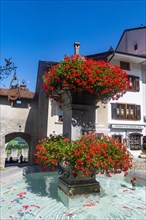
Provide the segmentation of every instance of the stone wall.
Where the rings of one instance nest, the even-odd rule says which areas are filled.
[[[13,107],[13,103],[8,101],[7,97],[5,96],[1,96],[0,103],[1,113],[0,111],[1,116],[0,127],[0,155],[1,153],[0,162],[0,167],[4,167],[5,165],[5,144],[9,142],[11,140],[17,137],[21,137],[28,143],[29,147],[29,161],[30,163],[34,163],[34,157],[33,155],[35,150],[35,146],[38,140],[37,135],[37,128],[36,124],[37,118],[37,109],[36,100],[34,99],[29,99],[31,100],[25,99],[29,103],[28,108],[21,108],[21,105],[17,107]]]

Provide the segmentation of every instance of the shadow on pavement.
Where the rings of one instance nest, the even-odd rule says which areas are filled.
[[[28,163],[26,162],[21,163],[15,162],[11,162],[13,163],[5,163],[5,167],[7,168],[8,167],[15,167],[13,166],[18,167],[24,167],[28,166]]]

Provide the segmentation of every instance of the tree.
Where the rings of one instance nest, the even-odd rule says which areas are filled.
[[[4,66],[0,66],[0,81],[2,81],[10,75],[12,71],[14,71],[14,75],[16,75],[16,71],[17,67],[15,65],[11,60],[12,60],[12,58],[6,59],[5,57],[5,65]]]

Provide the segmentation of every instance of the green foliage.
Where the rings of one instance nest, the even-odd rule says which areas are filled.
[[[35,155],[36,157],[36,163],[42,164],[44,166],[51,165],[55,165],[55,166],[61,162],[65,167],[68,166],[72,167],[74,173],[78,173],[76,172],[81,171],[86,175],[90,175],[93,171],[93,173],[99,173],[99,172],[103,173],[105,172],[109,174],[114,173],[119,173],[122,171],[126,172],[132,165],[132,160],[128,153],[127,149],[120,144],[116,139],[103,135],[100,140],[95,133],[91,133],[83,136],[78,140],[71,142],[68,138],[62,137],[52,136],[49,138],[45,138],[40,140],[36,148],[37,151]]]
[[[8,157],[11,153],[11,150],[6,149],[6,153]]]
[[[15,149],[19,148],[17,149],[28,148],[29,147],[26,141],[23,139],[19,137],[18,137],[14,139],[9,142],[7,146],[7,150]]]
[[[8,150],[15,149],[19,149],[28,148],[28,145],[22,144],[21,145],[19,144],[11,145],[13,144],[8,144],[7,147]]]

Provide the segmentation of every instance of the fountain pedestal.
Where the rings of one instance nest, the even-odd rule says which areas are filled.
[[[99,193],[100,191],[100,187],[99,182],[98,182],[94,179],[90,178],[92,179],[85,179],[78,181],[76,180],[72,181],[69,179],[64,178],[60,177],[58,181],[58,185],[59,189],[60,189],[66,194],[69,196],[72,196],[85,194],[89,194],[93,193],[91,194]]]
[[[85,93],[79,93],[81,94],[75,93],[71,93],[68,89],[67,91],[63,91],[61,94],[61,98],[63,103],[63,135],[67,136],[73,141],[81,138],[82,134],[86,132],[87,131],[95,131],[95,116],[96,112],[95,112],[97,107],[96,105],[97,101],[98,101],[96,96],[91,94]]]
[[[67,136],[73,141],[81,138],[82,134],[88,130],[93,131],[95,130],[95,113],[97,100],[97,96],[87,93],[72,93],[68,90],[60,93],[61,94],[61,98],[63,105],[63,135]],[[100,187],[99,183],[95,180],[95,175],[91,176],[84,176],[83,173],[78,173],[76,177],[72,173],[71,166],[68,170],[64,170],[61,177],[60,177],[58,182],[58,186],[63,192],[69,196],[72,196],[84,194],[90,194],[99,193],[100,191]]]
[[[64,168],[60,165],[59,168],[59,173],[62,175],[59,177],[58,184],[58,188],[63,191],[66,195],[71,196],[87,194],[91,194],[99,193],[100,191],[100,186],[99,182],[96,181],[96,176],[94,172],[92,172],[92,174],[86,177],[82,171],[78,171],[76,175],[73,174],[72,167],[68,165]]]
[[[87,195],[83,195],[69,196],[63,192],[59,187],[58,190],[58,195],[61,201],[68,209],[77,208],[81,207],[88,206],[90,200],[91,201],[95,201],[90,205],[95,205],[96,203],[97,202],[98,202],[100,198],[100,194],[95,194],[97,195],[91,194]]]

